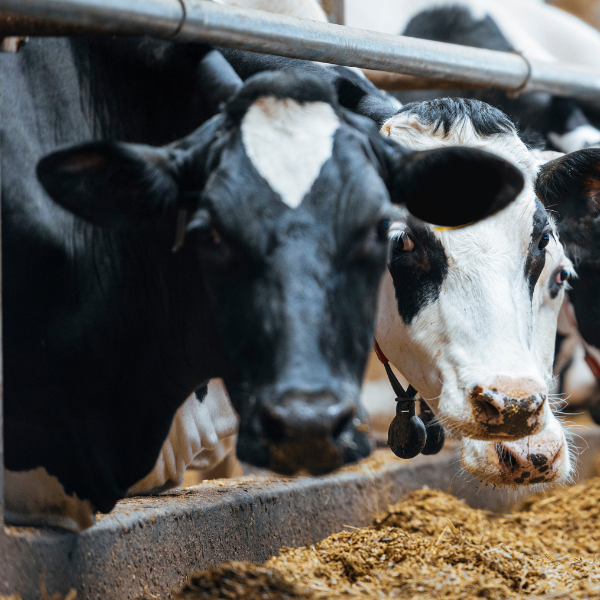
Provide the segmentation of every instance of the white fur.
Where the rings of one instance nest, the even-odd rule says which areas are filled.
[[[212,0],[221,4],[237,6],[243,8],[248,8],[286,15],[299,18],[303,18],[321,22],[328,22],[327,16],[317,0]]]
[[[197,468],[207,469],[216,466],[235,447],[230,438],[237,433],[238,418],[232,406],[222,381],[216,379],[209,382],[207,396],[200,403],[194,395],[190,396],[177,412],[154,468],[146,477],[135,484],[128,491],[129,495],[157,493],[182,485],[186,468],[194,462]]]
[[[4,480],[5,522],[15,525],[44,527],[51,526],[79,532],[92,526],[95,522],[94,510],[90,502],[86,500],[80,500],[75,494],[68,496],[63,486],[55,476],[48,474],[45,468],[40,467],[29,471],[17,472],[4,469]]]
[[[549,133],[548,136],[552,143],[562,151],[568,153],[584,148],[600,145],[600,131],[591,125],[585,124],[565,134],[560,135],[552,132]]]
[[[289,207],[297,208],[316,180],[322,167],[332,155],[334,136],[340,124],[337,115],[330,104],[322,102],[315,102],[302,104],[290,99],[277,99],[273,97],[263,97],[255,102],[249,109],[244,117],[241,128],[243,141],[246,152],[258,172]]]

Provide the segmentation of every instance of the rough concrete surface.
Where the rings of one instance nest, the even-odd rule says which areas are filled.
[[[77,599],[125,600],[137,597],[145,590],[156,594],[181,586],[191,571],[230,559],[263,561],[283,546],[299,546],[317,541],[347,525],[360,526],[370,523],[375,515],[408,491],[424,486],[451,491],[474,506],[504,511],[515,500],[514,496],[468,480],[461,475],[456,446],[451,446],[438,455],[401,461],[382,449],[372,458],[326,477],[283,478],[261,475],[179,489],[159,497],[129,499],[120,502],[112,513],[101,518],[95,526],[80,534],[35,529],[6,527],[0,534],[0,595],[19,593],[24,600],[39,598],[42,581],[50,593],[66,593],[72,588],[77,589]],[[600,427],[583,433],[588,448],[582,459],[581,476],[587,476],[600,445]]]

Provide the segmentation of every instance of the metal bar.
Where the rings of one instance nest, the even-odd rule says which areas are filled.
[[[179,0],[0,0],[0,36],[17,35],[10,31],[26,31],[26,35],[147,35],[160,38],[165,38],[175,34],[182,23],[185,15],[183,5]]]
[[[224,6],[201,0],[186,0],[186,21],[175,39],[187,42],[200,39],[216,44],[235,48],[329,63],[425,76],[434,76],[494,85],[514,89],[523,85],[528,76],[528,66],[520,56],[385,34],[325,23],[314,22],[280,15]]]
[[[597,100],[600,94],[600,72],[578,66],[529,61],[517,54],[498,52],[392,35],[217,4],[203,0],[0,0],[0,35],[66,35],[75,32],[88,35],[149,35],[181,41],[204,41],[223,46],[272,54],[423,77],[437,78],[477,86],[497,87],[511,91],[543,91],[582,99]]]

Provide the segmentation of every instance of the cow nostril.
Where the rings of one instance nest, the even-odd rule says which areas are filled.
[[[286,436],[285,425],[281,418],[277,415],[267,410],[264,410],[261,416],[262,426],[264,436],[271,442],[276,443],[282,443]]]
[[[349,411],[339,416],[341,417],[338,420],[334,425],[332,431],[332,437],[335,441],[349,426],[352,420],[354,415],[353,411]]]
[[[472,399],[473,405],[479,421],[492,424],[500,422],[501,418],[500,410],[484,397],[480,393],[479,397]]]
[[[506,470],[510,472],[514,471],[519,465],[518,461],[514,455],[502,445],[497,446],[497,453],[500,465]]]

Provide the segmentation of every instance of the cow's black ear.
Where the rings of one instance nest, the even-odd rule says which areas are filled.
[[[413,215],[427,222],[446,227],[457,227],[481,220],[504,208],[520,194],[524,186],[524,179],[520,170],[508,161],[482,150],[458,146],[415,152],[400,151],[395,153],[394,163],[389,170],[391,199],[395,203],[404,204]]]
[[[600,149],[590,148],[564,155],[543,165],[540,170],[536,184],[536,193],[546,208],[554,211],[561,240],[569,246],[580,246],[582,250],[591,251],[590,245],[599,246],[598,237],[600,233]]]
[[[168,150],[147,146],[110,142],[93,142],[55,152],[41,159],[37,168],[38,179],[52,199],[69,211],[94,224],[106,226],[122,226],[160,215],[177,199],[179,190],[173,161]]]

